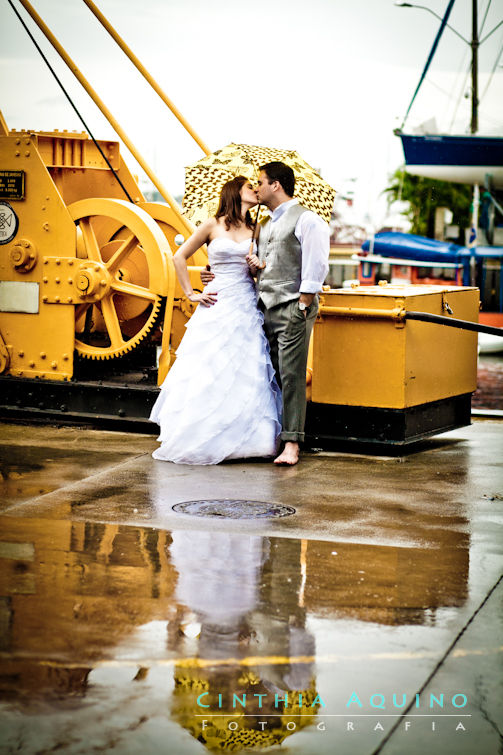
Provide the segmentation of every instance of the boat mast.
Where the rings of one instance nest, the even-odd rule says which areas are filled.
[[[471,133],[476,134],[478,130],[478,48],[479,44],[478,33],[478,0],[472,0],[472,39],[471,43],[472,51],[472,64],[471,71],[472,75],[471,124]]]

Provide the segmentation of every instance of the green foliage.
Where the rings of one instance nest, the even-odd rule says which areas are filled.
[[[403,168],[398,168],[390,178],[390,186],[382,192],[387,195],[389,205],[398,200],[410,203],[408,208],[401,213],[412,223],[411,233],[433,237],[435,211],[437,207],[446,207],[453,212],[453,224],[460,226],[460,240],[463,244],[464,229],[470,227],[471,216],[472,186],[437,180],[411,175],[405,172]]]

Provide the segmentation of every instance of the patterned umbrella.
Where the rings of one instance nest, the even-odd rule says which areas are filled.
[[[185,193],[183,203],[184,213],[196,226],[216,213],[220,191],[225,182],[238,175],[243,175],[254,183],[257,179],[260,165],[273,161],[282,161],[293,169],[295,176],[295,195],[303,206],[314,211],[328,222],[331,214],[336,192],[313,168],[304,161],[296,151],[283,150],[272,148],[232,143],[201,159],[193,165],[186,168]]]

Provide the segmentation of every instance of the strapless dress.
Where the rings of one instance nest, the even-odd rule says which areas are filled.
[[[160,426],[160,447],[152,454],[155,459],[195,465],[215,464],[227,459],[273,456],[276,452],[281,426],[281,394],[277,384],[269,353],[269,346],[263,330],[263,316],[258,308],[254,282],[245,259],[250,243],[249,239],[238,242],[221,236],[208,244],[209,263],[216,277],[204,290],[218,292],[217,303],[209,307],[199,305],[186,326],[186,331],[177,351],[177,357],[161,387],[160,393],[149,418]]]

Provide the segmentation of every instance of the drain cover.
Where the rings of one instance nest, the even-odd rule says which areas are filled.
[[[221,517],[233,519],[264,518],[276,518],[291,515],[295,513],[295,509],[290,506],[240,499],[211,499],[205,500],[188,501],[174,505],[173,510],[179,512],[195,516],[208,517]]]

